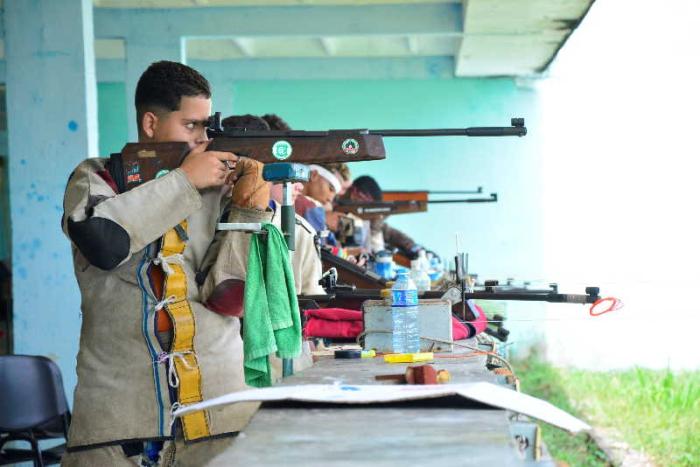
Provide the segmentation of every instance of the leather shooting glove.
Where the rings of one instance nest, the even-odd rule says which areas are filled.
[[[270,197],[270,184],[263,179],[263,168],[264,164],[255,160],[247,158],[241,158],[238,162],[234,171],[231,175],[234,185],[232,189],[232,204],[245,209],[251,209],[264,210],[268,208]]]

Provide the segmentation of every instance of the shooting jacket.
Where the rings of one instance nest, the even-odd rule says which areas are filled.
[[[220,296],[228,296],[216,289],[220,287],[228,281],[245,281],[250,238],[250,233],[227,231],[220,232],[216,242],[217,246],[208,252],[205,260],[207,275],[202,288],[202,295],[206,301],[215,293]],[[326,293],[318,283],[322,274],[322,264],[315,240],[315,230],[302,216],[296,215],[295,242],[295,250],[291,254],[295,286],[297,294],[313,295]],[[281,206],[276,202],[274,210],[260,211],[253,209],[246,209],[232,206],[228,222],[248,223],[253,222],[272,222],[276,227],[281,228]],[[230,306],[223,304],[222,308],[230,308],[232,313],[237,313],[231,308],[237,305]],[[236,296],[242,296],[242,292]]]
[[[185,440],[201,439],[241,430],[257,408],[257,404],[237,404],[196,413],[194,417],[173,423],[170,413],[172,406],[215,397],[246,388],[243,375],[243,353],[239,318],[214,313],[203,306],[195,276],[212,240],[225,198],[223,189],[195,190],[180,168],[122,194],[116,194],[116,188],[105,170],[105,159],[88,159],[81,163],[70,177],[65,194],[62,228],[71,241],[75,272],[81,294],[82,323],[77,366],[78,378],[68,445],[70,451],[139,440],[169,439],[181,428]],[[157,309],[167,310],[174,327],[163,348],[155,330]],[[153,268],[164,269],[164,294],[157,296]]]

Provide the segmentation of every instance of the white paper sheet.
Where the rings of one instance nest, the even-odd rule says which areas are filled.
[[[252,401],[271,401],[292,400],[308,402],[352,404],[366,404],[435,398],[456,395],[492,406],[517,412],[543,421],[572,433],[590,430],[590,425],[543,400],[513,390],[503,386],[484,382],[475,383],[438,385],[350,385],[346,384],[282,386],[236,392],[198,403],[181,407],[173,413],[176,417],[200,410],[233,403]]]

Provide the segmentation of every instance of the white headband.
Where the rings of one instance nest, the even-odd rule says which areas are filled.
[[[332,185],[336,193],[339,193],[341,190],[341,185],[337,177],[331,172],[320,165],[313,164],[308,166],[311,171],[315,171]]]

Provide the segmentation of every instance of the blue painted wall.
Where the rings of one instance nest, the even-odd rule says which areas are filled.
[[[0,262],[8,261],[10,256],[10,218],[8,165],[7,148],[7,120],[5,90],[4,85],[0,87]]]
[[[99,152],[100,156],[105,157],[112,153],[121,151],[128,138],[127,106],[126,90],[125,82],[105,82],[103,83],[98,83],[98,102]]]
[[[9,260],[10,254],[10,245],[9,192],[9,186],[7,174],[8,161],[5,155],[0,154],[0,262],[5,262]]]
[[[63,194],[69,174],[83,158],[97,154],[97,105],[94,66],[92,4],[90,0],[66,0],[47,2],[34,0],[3,3],[7,93],[9,173],[11,198],[14,352],[20,354],[45,355],[56,361],[63,372],[69,399],[75,382],[75,362],[80,324],[80,298],[74,276],[70,246],[60,229]]]
[[[10,255],[10,218],[9,191],[8,168],[8,160],[6,154],[0,153],[0,262],[5,262],[9,261]]]

